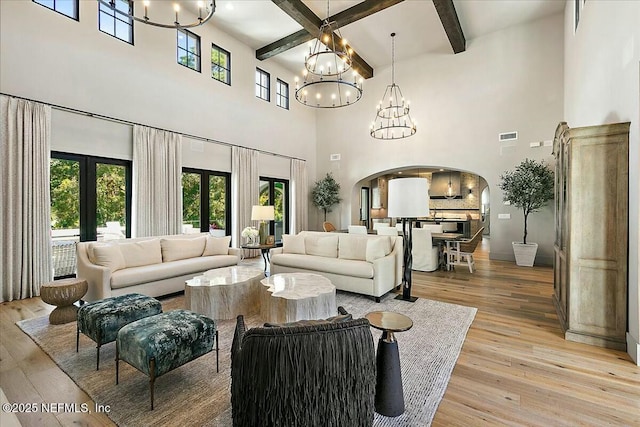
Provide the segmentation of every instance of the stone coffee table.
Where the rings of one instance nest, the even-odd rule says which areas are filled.
[[[335,295],[336,291],[335,286],[326,278],[320,275],[308,273],[284,273],[273,275],[261,280],[261,315],[264,321],[272,323],[285,323],[299,320],[322,319],[337,315],[337,311]]]
[[[263,270],[259,268],[239,266],[233,266],[209,270],[202,275],[186,281],[185,288],[185,304],[187,309],[216,320],[233,319],[240,314],[245,315],[258,311],[259,304],[260,280],[265,277]]]

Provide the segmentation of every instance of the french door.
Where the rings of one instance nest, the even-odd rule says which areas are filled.
[[[275,220],[269,223],[269,234],[274,236],[276,242],[280,242],[282,238],[282,234],[286,234],[289,226],[289,181],[281,179],[264,177],[260,177],[260,205],[274,205]]]
[[[56,152],[52,152],[50,162],[51,227],[53,240],[92,241],[120,237],[131,237],[131,162],[123,160]]]

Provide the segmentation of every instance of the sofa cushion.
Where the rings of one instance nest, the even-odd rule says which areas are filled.
[[[391,242],[388,236],[381,236],[375,238],[371,237],[367,240],[366,251],[366,261],[371,263],[377,259],[382,258],[388,255],[391,251]]]
[[[338,257],[343,259],[362,260],[366,260],[367,244],[369,238],[367,235],[345,234],[339,235],[338,253]]]
[[[111,277],[111,289],[117,289],[140,284],[191,274],[195,275],[200,274],[210,269],[228,266],[236,265],[238,261],[237,257],[233,255],[217,255],[219,256],[201,257],[193,258],[151,265],[128,268],[113,273]]]
[[[162,258],[162,262],[167,262],[190,258],[200,257],[205,249],[206,236],[189,239],[160,239]]]
[[[160,242],[160,239],[152,239],[150,240],[118,244],[123,256],[125,260],[126,268],[142,266],[162,263],[162,254]]]
[[[92,254],[93,259],[92,262],[97,265],[103,266],[109,268],[113,272],[126,268],[126,262],[118,246],[114,244],[93,244],[88,246],[91,248],[88,252]]]
[[[355,277],[368,278],[374,278],[374,273],[373,264],[365,261],[350,260],[335,258],[329,258],[320,256],[293,254],[274,254],[271,258],[271,263],[287,267],[294,268],[321,273],[323,272]]]
[[[206,244],[202,256],[227,255],[229,251],[231,236],[217,237],[210,236],[206,236]]]
[[[305,244],[305,236],[300,234],[296,235],[282,234],[283,249],[283,253],[304,254],[306,253]]]
[[[305,250],[306,254],[332,258],[337,258],[338,254],[338,235],[331,233],[324,233],[320,234],[305,234]],[[327,234],[333,234],[331,235],[325,235]]]

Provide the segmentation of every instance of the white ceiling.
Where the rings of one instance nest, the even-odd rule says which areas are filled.
[[[362,58],[375,69],[389,66],[391,62],[391,46],[390,33],[396,32],[396,62],[426,53],[454,54],[431,0],[406,0],[379,12],[339,29],[342,35]],[[217,9],[212,19],[207,25],[214,25],[253,48],[257,49],[297,31],[303,28],[270,0],[217,0]],[[565,0],[453,0],[468,45],[470,40],[509,27],[563,12]],[[267,60],[277,62],[297,75],[301,71],[307,46],[304,44]],[[321,20],[327,17],[327,0],[302,0]],[[330,2],[329,14],[334,15],[361,2],[357,0],[335,0]]]

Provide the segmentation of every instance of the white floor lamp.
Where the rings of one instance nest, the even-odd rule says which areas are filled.
[[[411,296],[412,243],[412,220],[421,217],[425,217],[429,215],[428,181],[424,178],[396,178],[388,182],[388,216],[392,218],[401,218],[404,238],[404,260],[402,286],[403,290],[402,295],[398,295],[395,299],[400,299],[406,301],[414,302],[417,298]]]

